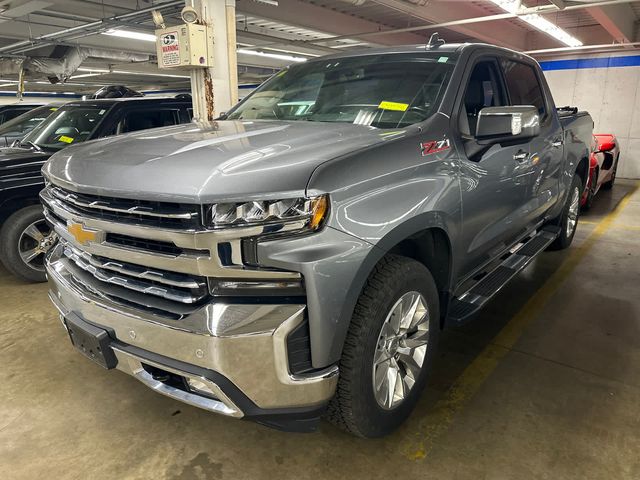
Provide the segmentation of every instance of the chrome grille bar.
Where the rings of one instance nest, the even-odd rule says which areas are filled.
[[[133,270],[133,276],[119,264],[120,271],[101,267],[105,264],[96,260],[66,244],[64,247],[64,253],[66,257],[73,261],[76,266],[89,273],[99,281],[115,285],[144,294],[153,295],[168,300],[186,304],[194,304],[206,297],[206,285],[202,285],[195,282],[196,287],[201,293],[197,294],[189,290],[181,290],[170,284],[163,286],[144,281],[143,277],[136,276],[141,273]],[[154,281],[166,283],[159,272],[145,271],[147,275],[154,276]],[[121,276],[116,273],[123,273]]]
[[[60,201],[70,204],[76,207],[94,210],[99,210],[118,214],[131,215],[180,220],[191,220],[200,216],[199,211],[194,205],[193,211],[171,211],[167,206],[161,207],[162,203],[148,202],[154,205],[153,207],[136,204],[135,200],[114,199],[65,191],[59,187],[49,187],[49,192]],[[128,203],[132,205],[129,207],[125,206]]]

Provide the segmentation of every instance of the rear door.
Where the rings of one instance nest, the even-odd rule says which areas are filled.
[[[509,104],[497,57],[480,56],[469,62],[462,89],[456,104],[453,125],[460,133],[453,136],[461,159],[461,187],[463,218],[462,250],[465,254],[459,264],[459,276],[463,278],[473,273],[500,254],[524,232],[525,224],[522,214],[528,178],[522,166],[529,154],[529,143],[518,144],[483,146],[476,142],[475,133],[478,114],[482,108],[492,106],[504,106]]]
[[[525,205],[522,213],[525,217],[529,227],[535,227],[544,217],[546,212],[551,208],[558,197],[564,157],[563,148],[563,132],[558,117],[555,113],[555,106],[546,88],[539,68],[532,64],[501,57],[500,62],[505,80],[510,105],[533,105],[538,109],[541,127],[540,135],[530,141],[530,154],[526,161],[521,164],[522,172],[526,180]]]

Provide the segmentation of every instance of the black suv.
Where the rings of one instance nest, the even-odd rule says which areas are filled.
[[[61,107],[11,148],[0,148],[0,260],[10,272],[28,281],[45,281],[43,262],[44,254],[55,239],[44,218],[38,195],[44,184],[41,169],[43,163],[54,153],[70,145],[90,140],[146,129],[188,123],[192,116],[192,104],[190,100],[167,98],[121,98],[71,102]]]
[[[0,105],[0,125],[37,107],[42,106],[41,103],[32,104],[28,103],[16,103],[18,104]]]

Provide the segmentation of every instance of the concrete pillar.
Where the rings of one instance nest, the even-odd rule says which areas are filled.
[[[191,84],[194,109],[194,118],[198,121],[210,121],[227,111],[238,102],[237,58],[236,49],[235,0],[186,0],[186,4],[195,8],[203,22],[213,27],[213,50],[214,63],[212,68],[192,69],[191,74]]]

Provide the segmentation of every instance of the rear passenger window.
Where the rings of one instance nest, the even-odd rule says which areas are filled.
[[[544,98],[540,83],[535,72],[534,68],[526,64],[505,59],[502,59],[501,63],[504,73],[506,83],[512,105],[532,105],[537,108],[541,118],[546,116],[546,110]]]
[[[133,110],[126,113],[123,119],[121,133],[131,132],[153,128],[176,125],[180,123],[179,110],[167,109],[141,109],[139,110]]]

